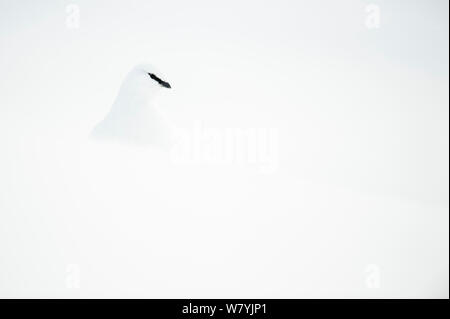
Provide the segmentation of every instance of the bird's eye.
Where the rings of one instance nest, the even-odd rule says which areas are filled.
[[[154,74],[152,73],[148,73],[149,77],[159,83],[160,85],[166,88],[171,88],[170,84],[169,83],[164,81],[158,77]]]

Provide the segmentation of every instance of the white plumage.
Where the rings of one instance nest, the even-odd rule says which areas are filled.
[[[99,140],[110,140],[142,145],[150,145],[165,149],[169,149],[174,142],[174,131],[172,126],[155,103],[154,98],[161,89],[171,88],[160,72],[150,65],[138,65],[131,70],[123,81],[118,94],[112,106],[110,111],[106,116],[93,130],[91,134],[92,137]]]

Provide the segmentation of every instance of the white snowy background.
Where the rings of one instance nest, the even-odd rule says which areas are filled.
[[[387,298],[449,298],[449,78],[448,1],[357,0],[327,1],[262,0],[124,1],[26,1],[0,0],[0,298],[43,297],[258,298]],[[175,164],[166,153],[147,148],[94,143],[87,138],[91,130],[109,110],[124,76],[135,64],[149,62],[164,72],[173,88],[162,93],[158,103],[180,127],[188,128],[199,122],[216,130],[259,128],[277,130],[277,170],[264,174],[247,163],[213,163]],[[379,8],[379,25],[367,24],[372,8]]]

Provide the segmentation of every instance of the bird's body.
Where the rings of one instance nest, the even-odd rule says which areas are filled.
[[[110,111],[107,115],[93,130],[91,136],[96,139],[105,140],[112,140],[141,145],[151,145],[163,148],[169,148],[173,142],[174,138],[173,130],[171,125],[166,119],[154,102],[154,98],[162,87],[171,88],[168,83],[160,79],[160,75],[152,68],[148,66],[138,66],[129,72],[122,84]]]

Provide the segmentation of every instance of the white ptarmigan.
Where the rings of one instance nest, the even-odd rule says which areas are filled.
[[[166,119],[164,115],[154,103],[154,98],[161,89],[171,88],[170,84],[165,81],[161,73],[152,66],[148,65],[138,65],[128,73],[121,86],[118,94],[109,112],[103,120],[95,126],[90,137],[101,140],[114,140],[133,144],[144,145],[150,145],[165,149],[169,149],[174,141],[174,135],[172,126]]]

